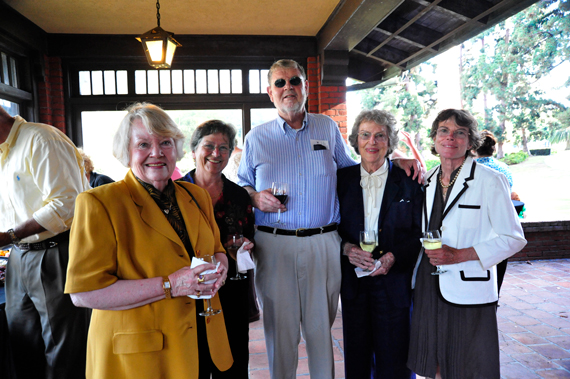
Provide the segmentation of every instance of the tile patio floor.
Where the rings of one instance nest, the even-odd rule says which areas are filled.
[[[498,313],[502,379],[537,379],[541,378],[554,379],[570,378],[570,259],[524,262],[510,262],[507,270],[500,297]],[[269,378],[268,364],[262,322],[250,323],[250,378],[255,379]],[[335,357],[336,378],[344,378],[343,344],[341,315],[339,311],[332,329]],[[298,377],[309,378],[306,352],[303,340],[299,347],[299,362],[297,372]]]

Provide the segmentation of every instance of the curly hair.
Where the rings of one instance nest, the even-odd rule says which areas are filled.
[[[348,138],[349,143],[354,149],[356,153],[360,155],[358,147],[358,136],[360,125],[365,122],[373,122],[378,125],[386,127],[389,139],[388,148],[386,155],[387,156],[393,152],[397,145],[399,140],[398,137],[398,129],[396,128],[397,120],[389,111],[373,109],[371,110],[363,110],[356,118],[350,134]]]

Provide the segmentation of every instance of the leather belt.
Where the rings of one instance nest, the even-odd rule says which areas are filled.
[[[57,246],[58,244],[57,242],[53,241],[46,240],[41,242],[35,243],[20,243],[14,245],[20,250],[24,251],[45,250]]]
[[[306,237],[321,234],[327,233],[338,229],[338,224],[331,224],[326,226],[318,228],[309,228],[311,229],[300,228],[295,230],[291,230],[275,228],[270,227],[266,226],[258,226],[257,229],[264,232],[282,235],[301,237]]]

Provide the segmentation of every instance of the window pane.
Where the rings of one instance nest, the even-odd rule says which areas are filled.
[[[90,112],[86,111],[81,113],[82,120],[83,150],[92,158],[95,168],[95,172],[105,174],[116,180],[122,180],[128,170],[115,159],[112,153],[112,143],[113,137],[122,119],[126,115],[126,111],[102,111]],[[171,110],[165,111],[180,128],[187,138],[184,145],[184,150],[190,153],[189,138],[197,126],[207,120],[218,119],[231,124],[235,128],[237,133],[236,137],[241,145],[242,137],[242,111],[238,109],[227,109],[223,110]],[[194,168],[193,155],[188,153],[175,165],[185,174]]]
[[[158,94],[159,92],[159,78],[158,71],[156,70],[147,70],[148,84],[148,94]]]
[[[17,72],[16,61],[14,58],[10,58],[11,73],[12,81],[12,86],[16,88],[18,88],[18,83]]]
[[[260,93],[259,71],[260,70],[249,70],[249,93]]]
[[[196,70],[196,93],[200,93],[204,94],[207,93],[207,76],[206,70]]]
[[[120,70],[116,72],[117,78],[117,93],[121,95],[128,94],[128,75],[126,70]]]
[[[171,92],[171,83],[170,70],[161,70],[159,71],[160,75],[160,93],[163,94],[170,94]]]
[[[79,83],[80,95],[91,95],[91,84],[90,71],[80,71],[79,74]]]
[[[208,70],[208,93],[212,94],[216,94],[219,93],[218,80],[218,70]]]
[[[269,85],[267,78],[267,77],[269,70],[261,70],[260,73],[260,92],[263,93],[267,93],[267,88]]]
[[[115,95],[116,93],[115,71],[111,71],[107,70],[109,71],[104,71],[104,84],[105,94],[108,95]]]
[[[177,94],[182,94],[183,92],[183,85],[182,70],[172,70],[172,93]]]
[[[92,71],[91,73],[92,87],[93,95],[103,95],[103,72],[101,71]]]
[[[2,75],[4,84],[10,85],[9,78],[8,61],[7,56],[5,53],[1,53],[2,61]]]
[[[232,93],[242,93],[243,91],[242,78],[242,70],[231,70],[232,80],[231,79],[232,85]]]
[[[0,106],[4,108],[8,113],[10,116],[14,116],[19,115],[20,111],[19,110],[19,104],[8,101],[9,100],[0,99]]]
[[[258,108],[256,109],[251,109],[250,115],[251,119],[251,126],[252,130],[255,126],[261,125],[260,124],[274,120],[277,116],[277,112],[275,108]]]
[[[195,89],[195,83],[194,70],[184,70],[184,93],[188,94],[192,94],[196,92]]]
[[[221,70],[219,71],[220,77],[220,93],[231,93],[231,79],[230,70]]]

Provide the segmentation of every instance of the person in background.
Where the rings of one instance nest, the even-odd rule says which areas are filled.
[[[198,315],[204,309],[204,300],[196,300],[187,296],[212,296],[212,307],[222,309],[216,292],[224,283],[227,273],[227,258],[221,243],[210,198],[205,190],[189,183],[175,183],[170,179],[177,160],[182,159],[184,135],[168,115],[160,107],[145,103],[131,105],[114,138],[113,154],[129,171],[123,180],[95,188],[78,196],[76,203],[76,216],[72,227],[68,276],[65,289],[77,307],[93,308],[87,348],[87,378],[210,379],[212,372],[228,370],[233,362],[226,333],[223,313],[206,317]],[[191,259],[212,255],[219,263],[218,267],[208,263],[191,268]]]
[[[466,110],[447,109],[440,112],[432,124],[430,136],[433,142],[432,152],[440,157],[441,164],[427,172],[425,188],[425,202],[423,214],[423,230],[439,230],[443,244],[441,248],[421,250],[414,273],[413,311],[408,366],[414,373],[431,378],[456,379],[500,378],[499,344],[496,311],[498,296],[496,264],[521,250],[526,244],[522,228],[510,199],[510,189],[505,176],[497,171],[476,163],[472,157],[472,150],[478,149],[480,138],[475,118]]]
[[[90,188],[83,165],[83,159],[70,139],[59,130],[49,125],[28,122],[19,116],[12,117],[0,106],[0,181],[3,187],[0,194],[0,246],[13,245],[6,273],[6,312],[10,341],[17,378],[85,378],[86,345],[89,310],[76,308],[64,290],[68,260],[69,229],[74,219],[75,201],[78,194]]]
[[[109,177],[105,175],[94,172],[94,167],[93,163],[91,159],[82,149],[78,149],[83,159],[86,175],[91,187],[94,188],[105,184],[112,183],[115,181]]]
[[[395,166],[388,157],[398,143],[398,132],[394,116],[388,112],[379,110],[364,110],[357,117],[348,140],[357,153],[361,156],[361,164],[343,168],[338,171],[337,189],[340,206],[340,216],[339,233],[342,238],[342,278],[341,295],[343,319],[343,335],[345,359],[345,378],[350,379],[372,378],[377,379],[411,379],[412,372],[406,367],[410,329],[411,285],[412,270],[421,246],[421,217],[423,198],[422,186],[405,175],[405,171]],[[378,246],[373,253],[364,251],[359,247],[361,231],[374,230],[378,236]],[[358,278],[354,268],[370,271],[370,275]],[[380,267],[374,265],[379,257]],[[380,249],[384,253],[378,257]]]
[[[241,187],[226,178],[222,173],[235,146],[235,139],[236,131],[231,125],[219,120],[211,120],[203,123],[196,128],[191,138],[190,146],[195,162],[196,168],[185,175],[182,180],[193,183],[209,192],[214,210],[215,219],[220,231],[221,242],[226,245],[230,236],[234,234],[242,234],[247,240],[252,241],[254,236],[254,214],[248,193]],[[247,274],[247,278],[240,280],[228,280],[224,286],[219,291],[221,304],[224,310],[227,333],[234,360],[233,367],[214,377],[233,379],[248,378],[249,346],[249,311],[253,306],[255,315],[259,319],[259,310],[256,303],[250,304],[250,291],[255,302],[254,273],[251,269]],[[229,267],[228,274],[231,278],[237,276],[237,263],[233,257],[228,257]],[[249,243],[245,247],[248,252],[253,248],[253,243]]]
[[[502,173],[505,175],[508,181],[510,189],[512,190],[513,184],[512,174],[510,170],[506,164],[494,158],[493,157],[496,148],[495,147],[497,141],[494,135],[490,131],[484,130],[480,132],[480,134],[482,139],[481,144],[476,150],[477,158],[475,159],[477,163],[484,165]]]
[[[482,140],[481,145],[476,151],[477,158],[475,160],[480,164],[484,165],[504,174],[508,181],[511,192],[511,200],[516,202],[520,200],[519,195],[512,191],[513,184],[512,173],[506,164],[494,158],[493,158],[496,148],[497,141],[494,135],[490,131],[484,130],[480,132]],[[497,264],[497,270],[498,286],[500,291],[508,263],[508,259],[506,259]]]

